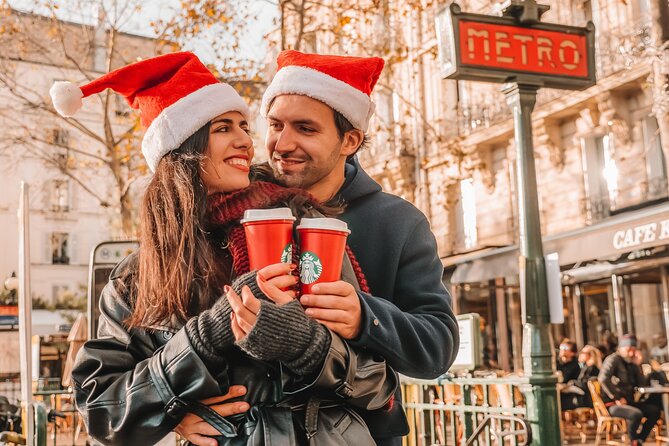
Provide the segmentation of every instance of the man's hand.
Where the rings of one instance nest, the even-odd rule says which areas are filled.
[[[362,319],[360,298],[352,285],[344,281],[321,283],[312,286],[312,294],[305,294],[299,300],[306,308],[305,313],[345,339],[354,339],[360,334]]]
[[[210,436],[221,435],[219,431],[196,415],[188,413],[174,430],[178,434],[183,438],[198,446],[217,446],[218,442],[213,438],[205,437]],[[227,394],[202,400],[200,402],[208,406],[220,415],[224,417],[245,412],[250,408],[247,402],[240,402],[224,403],[226,400],[246,394],[246,388],[243,386],[231,386]]]

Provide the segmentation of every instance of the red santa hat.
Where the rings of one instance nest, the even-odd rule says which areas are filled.
[[[369,121],[374,112],[375,106],[370,96],[384,66],[384,60],[377,57],[368,58],[330,55],[307,54],[292,50],[281,51],[277,59],[278,70],[263,96],[261,107],[261,116],[266,117],[272,100],[279,95],[291,94],[304,95],[319,100],[342,114],[356,128],[364,132],[368,130]]]
[[[219,82],[214,76],[194,54],[189,52],[177,52],[148,59],[117,69],[87,84],[80,87],[66,81],[55,82],[50,91],[54,107],[60,115],[71,118],[82,106],[82,98],[99,93],[109,88],[124,96],[131,107],[140,110],[141,124],[147,128],[142,141],[142,152],[153,172],[164,155],[177,148],[189,137],[216,116],[231,111],[237,111],[248,118],[249,110],[247,105],[234,88],[227,84]]]

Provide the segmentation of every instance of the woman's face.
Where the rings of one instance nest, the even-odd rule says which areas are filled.
[[[249,169],[254,153],[253,142],[249,135],[249,125],[241,113],[232,111],[218,116],[211,121],[208,145],[204,153],[204,158],[200,170],[200,176],[207,189],[208,194],[219,192],[229,192],[249,187]]]

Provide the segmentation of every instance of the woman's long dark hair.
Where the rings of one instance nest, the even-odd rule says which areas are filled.
[[[214,247],[206,224],[207,190],[200,177],[200,167],[209,139],[210,124],[206,124],[189,138],[177,149],[162,158],[144,196],[140,217],[140,242],[138,275],[131,280],[134,312],[126,322],[131,327],[147,327],[175,316],[182,322],[210,305],[213,296],[220,294],[225,279],[222,272],[230,270],[220,263],[226,259]]]

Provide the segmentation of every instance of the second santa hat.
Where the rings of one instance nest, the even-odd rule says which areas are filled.
[[[249,112],[247,104],[230,85],[219,82],[194,54],[189,52],[178,52],[147,59],[115,70],[85,85],[78,87],[70,82],[56,81],[50,90],[54,107],[58,113],[66,117],[72,117],[82,106],[82,98],[99,93],[109,88],[124,96],[131,107],[140,110],[141,123],[147,129],[142,142],[142,152],[153,172],[163,156],[178,147],[190,136],[212,119],[221,114],[231,111],[237,111],[248,118]]]
[[[375,107],[370,95],[379,77],[384,65],[384,60],[377,57],[356,57],[329,55],[307,54],[292,50],[287,50],[280,53],[277,59],[278,70],[263,96],[261,108],[261,115],[266,116],[273,99],[280,95],[291,94],[304,95],[323,102],[346,117],[354,127],[366,132]]]

